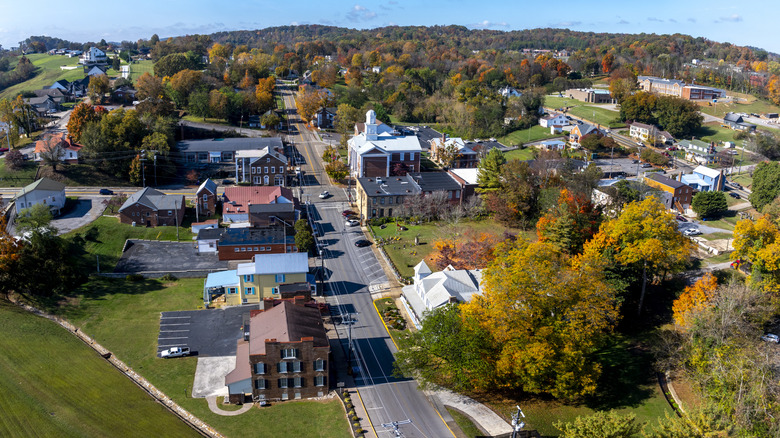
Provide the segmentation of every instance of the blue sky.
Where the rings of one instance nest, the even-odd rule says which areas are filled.
[[[776,31],[775,15],[770,2],[745,3],[722,0],[699,1],[671,0],[640,1],[594,0],[588,2],[565,0],[540,1],[409,0],[378,0],[374,2],[347,0],[296,1],[292,2],[256,0],[155,0],[115,1],[79,0],[72,2],[45,0],[14,1],[4,0],[0,4],[0,44],[9,49],[30,35],[48,35],[81,42],[104,38],[109,41],[134,40],[150,37],[155,32],[161,37],[229,30],[242,30],[294,24],[323,24],[355,28],[372,28],[390,25],[462,25],[467,27],[512,30],[545,27],[557,27],[580,31],[627,33],[682,33],[709,38],[715,41],[754,46],[780,53],[780,32]]]

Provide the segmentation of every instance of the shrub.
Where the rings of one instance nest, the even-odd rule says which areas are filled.
[[[176,281],[177,279],[178,278],[170,273],[168,273],[161,277],[161,280],[168,282]]]
[[[143,281],[144,279],[143,275],[139,274],[128,274],[126,277],[127,282],[128,281],[135,282]]]

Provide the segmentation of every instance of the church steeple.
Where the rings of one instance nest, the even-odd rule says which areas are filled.
[[[376,114],[373,109],[366,112],[365,132],[367,141],[377,140],[377,128],[378,126],[376,122]]]

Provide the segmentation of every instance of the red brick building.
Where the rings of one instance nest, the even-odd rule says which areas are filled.
[[[168,195],[151,188],[145,188],[129,197],[119,210],[120,223],[151,227],[162,226],[172,226],[181,225],[184,217],[185,207],[185,200],[183,195]]]
[[[319,310],[315,306],[310,307],[297,300],[266,300],[276,306],[264,310],[251,312],[248,340],[240,340],[237,344],[236,367],[224,378],[229,390],[229,398],[232,403],[242,403],[248,401],[264,401],[298,399],[325,396],[329,387],[328,376],[330,347]]]
[[[199,215],[207,217],[214,215],[216,213],[217,195],[217,186],[215,182],[210,179],[206,179],[199,187],[196,193],[197,210]]]
[[[275,228],[256,229],[248,228],[233,228],[221,229],[221,235],[217,242],[217,251],[219,260],[250,260],[257,254],[276,254],[297,252],[294,237],[286,234],[285,226]]]

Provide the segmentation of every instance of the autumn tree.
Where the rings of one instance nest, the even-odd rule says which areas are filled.
[[[614,54],[610,53],[608,53],[602,57],[602,71],[605,73],[610,73],[612,70],[615,59],[615,58]]]
[[[565,423],[558,421],[554,425],[563,432],[558,438],[588,438],[592,437],[607,438],[627,438],[638,434],[642,429],[643,424],[637,422],[635,414],[631,413],[622,415],[613,410],[611,411],[603,411],[587,416],[577,416],[573,422]]]
[[[129,177],[131,184],[138,186],[142,183],[143,179],[142,174],[142,167],[141,158],[140,154],[134,157],[130,165],[129,172]]]
[[[621,66],[613,71],[610,76],[609,86],[610,94],[618,103],[622,103],[624,99],[631,95],[633,91],[637,89],[637,84],[636,75],[625,67]]]
[[[598,232],[601,221],[601,213],[599,209],[594,207],[590,200],[572,193],[567,190],[562,189],[557,204],[543,215],[537,223],[537,233],[541,242],[550,242],[564,252],[571,255],[580,253],[585,242]]]
[[[92,105],[82,102],[81,102],[76,105],[71,113],[67,126],[68,134],[71,139],[76,142],[80,142],[82,133],[85,126],[89,123],[100,119],[103,112],[97,111]]]
[[[155,100],[164,98],[165,92],[161,78],[154,76],[146,72],[137,78],[135,86],[137,91],[137,96],[140,100],[147,99],[151,99]]]
[[[780,105],[780,77],[777,75],[772,75],[769,80],[766,87],[770,100],[776,105]]]
[[[110,92],[110,88],[109,81],[107,75],[103,74],[101,75],[95,75],[91,76],[88,86],[88,94],[91,101],[97,104],[101,104],[106,93]]]
[[[203,75],[202,72],[193,70],[186,69],[178,72],[168,79],[167,84],[170,90],[171,97],[179,108],[186,108],[189,104],[189,98],[191,93],[195,91],[197,87],[202,86]]]
[[[260,78],[255,88],[255,95],[258,105],[258,112],[264,113],[273,108],[274,104],[274,97],[273,95],[275,87],[275,77]]]
[[[491,343],[498,350],[495,359],[495,377],[501,386],[536,394],[545,393],[567,401],[595,393],[601,368],[594,356],[616,324],[618,317],[618,302],[615,292],[604,280],[602,270],[588,263],[578,263],[561,253],[551,244],[542,242],[530,243],[522,238],[498,245],[494,251],[502,256],[493,261],[483,272],[482,293],[463,305],[463,314],[478,322],[481,328],[490,334]]]
[[[642,272],[641,287],[638,309],[638,314],[641,314],[645,297],[648,274],[652,277],[671,272],[681,270],[688,260],[692,246],[691,242],[678,231],[675,216],[653,195],[644,200],[626,205],[617,218],[602,223],[599,232],[583,246],[585,258],[594,258],[605,257],[611,263],[638,268]]]
[[[6,153],[4,157],[7,169],[13,171],[21,169],[24,163],[23,154],[17,149],[13,149]]]
[[[43,163],[52,167],[52,171],[56,171],[57,167],[61,162],[65,154],[62,138],[61,136],[52,134],[46,136],[41,140],[42,146],[39,154]]]
[[[459,238],[449,237],[438,239],[432,243],[434,250],[428,257],[437,270],[442,270],[451,265],[456,269],[484,269],[495,257],[493,250],[495,246],[499,243],[499,237],[493,234],[482,232],[477,232],[468,228]]]
[[[349,173],[349,168],[340,158],[329,163],[325,165],[325,170],[328,176],[334,181],[340,181],[347,177]]]
[[[11,290],[14,285],[12,278],[15,271],[15,264],[18,260],[24,243],[9,234],[6,230],[6,220],[4,216],[0,216],[0,293],[7,295]]]
[[[692,325],[692,315],[701,311],[708,306],[718,285],[717,280],[711,273],[707,273],[692,285],[685,288],[683,292],[673,303],[673,311],[675,323],[679,328],[686,329]]]
[[[496,219],[506,225],[526,229],[535,224],[538,207],[539,186],[534,172],[527,163],[516,160],[511,160],[505,164],[501,168],[499,189],[488,192],[484,195],[486,208],[493,213]]]
[[[312,87],[306,86],[302,86],[295,100],[298,113],[305,122],[308,123],[313,119],[314,115],[321,107],[326,106],[327,100],[327,94],[321,90],[317,90]]]
[[[748,263],[751,268],[751,273],[748,278],[751,283],[763,287],[766,291],[779,296],[780,292],[780,228],[768,215],[764,215],[754,222],[748,219],[739,221],[735,227],[733,244],[734,256]]]

